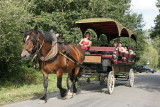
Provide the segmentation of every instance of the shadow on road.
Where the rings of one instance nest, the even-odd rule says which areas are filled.
[[[148,74],[140,74],[142,75],[137,75],[135,79],[135,87],[138,88],[151,92],[157,91],[160,92],[160,75]]]
[[[134,87],[137,88],[151,92],[155,92],[156,91],[160,92],[160,75],[148,74],[141,74],[139,75],[135,75],[135,83]],[[100,85],[99,81],[95,81],[91,82],[91,83],[84,86],[79,87],[78,90],[77,94],[83,94],[96,92],[100,93],[104,93],[108,94],[107,84],[106,83],[102,85]],[[116,80],[115,87],[115,88],[118,87],[122,86],[129,87],[129,83],[126,79],[122,79],[120,80]],[[48,93],[47,99],[54,98],[61,99],[60,94],[59,92],[54,92],[52,93]],[[35,93],[35,97],[30,100],[34,100],[41,97],[42,95],[43,94],[39,94]],[[81,90],[83,90],[83,93],[81,93]]]

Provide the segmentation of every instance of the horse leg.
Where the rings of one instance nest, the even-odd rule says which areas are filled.
[[[73,94],[76,94],[77,92],[76,84],[77,80],[77,76],[79,72],[80,68],[81,67],[76,67],[74,72],[73,79]]]
[[[72,85],[73,83],[73,95],[76,95],[77,91],[76,85],[76,81],[74,77],[73,81]]]
[[[68,96],[71,96],[72,94],[72,96],[75,95],[76,95],[77,91],[76,84],[77,78],[78,72],[79,74],[80,67],[76,67],[74,70],[73,68],[72,75],[70,75],[70,79],[72,82],[72,84],[68,93]],[[70,91],[71,89],[72,91],[72,93],[70,93]],[[73,89],[74,90],[72,90],[72,89]]]
[[[63,88],[62,87],[62,78],[58,78],[57,76],[57,87],[59,88],[60,92],[62,98],[66,96],[67,92],[67,90]]]
[[[44,74],[43,76],[44,80],[43,87],[44,85],[44,90],[43,95],[40,99],[42,103],[45,103],[47,102],[47,93],[48,81],[48,76],[47,78]],[[43,101],[44,102],[42,102],[42,101]]]

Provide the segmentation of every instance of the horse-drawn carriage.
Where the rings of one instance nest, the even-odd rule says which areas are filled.
[[[108,92],[111,94],[113,91],[115,82],[115,78],[125,78],[129,79],[129,84],[132,88],[134,81],[134,71],[130,68],[134,65],[136,56],[128,53],[122,53],[117,50],[116,47],[91,46],[89,49],[90,54],[86,55],[83,50],[79,47],[75,45],[70,44],[66,45],[62,42],[57,40],[56,36],[52,30],[49,32],[43,31],[39,31],[37,26],[33,29],[26,29],[24,35],[23,42],[24,40],[24,47],[22,51],[21,56],[23,60],[29,60],[32,56],[33,60],[37,55],[41,65],[41,71],[43,75],[44,81],[44,89],[43,96],[39,99],[46,103],[47,101],[48,75],[52,73],[57,75],[57,87],[59,88],[62,99],[68,95],[70,99],[77,90],[75,84],[77,80],[77,76],[81,74],[84,75],[88,75],[88,79],[93,75],[98,75],[99,78],[103,77],[107,77],[107,82]],[[91,19],[86,19],[75,22],[80,28],[83,34],[85,33],[87,29],[91,29],[96,32],[98,39],[102,33],[103,34],[106,35],[108,45],[112,39],[123,37],[131,38],[136,41],[136,36],[129,30],[124,27],[120,24],[111,19],[101,18],[93,18]],[[71,81],[72,81],[73,92],[71,96],[69,93],[70,92],[62,87],[62,78],[64,73],[68,73]],[[68,80],[67,82],[68,89],[70,88]]]
[[[115,80],[118,78],[125,78],[129,80],[129,86],[131,86],[132,87],[134,83],[134,73],[132,68],[131,68],[135,63],[135,61],[136,55],[132,55],[129,53],[123,53],[116,49],[116,47],[92,46],[91,46],[88,51],[91,53],[86,55],[85,54],[85,59],[81,68],[80,74],[83,75],[84,75],[88,78],[88,82],[89,80],[93,75],[97,75],[101,83],[104,79],[104,77],[107,77],[107,86],[109,94],[111,94],[113,91],[115,83]],[[116,39],[114,38],[126,37],[131,38],[136,41],[136,36],[129,30],[124,27],[120,24],[111,19],[107,18],[93,18],[89,19],[85,19],[77,21],[76,23],[80,28],[83,34],[89,29],[91,29],[95,31],[97,35],[97,39],[98,37],[99,39],[102,34],[105,35],[108,41],[105,41],[109,44],[111,40]]]

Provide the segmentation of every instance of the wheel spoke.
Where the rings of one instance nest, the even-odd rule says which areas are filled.
[[[132,87],[134,83],[134,74],[133,69],[130,69],[129,74],[129,83],[130,87]]]
[[[115,81],[114,77],[114,73],[115,72],[111,71],[108,76],[108,78],[107,83],[108,81],[107,86],[109,94],[112,94],[114,89],[114,81]]]

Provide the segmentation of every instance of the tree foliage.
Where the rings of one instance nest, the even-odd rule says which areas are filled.
[[[146,44],[145,48],[144,53],[140,55],[140,59],[142,59],[138,61],[137,64],[141,64],[146,65],[147,61],[151,62],[150,63],[149,66],[153,68],[157,68],[158,62],[158,53],[156,49],[151,45],[150,44]]]
[[[152,43],[153,47],[157,50],[158,54],[158,60],[159,58],[158,62],[158,66],[160,66],[160,48],[159,50],[160,44],[160,37],[154,37],[156,38],[152,39]]]
[[[151,29],[152,33],[151,31],[151,38],[153,38],[160,37],[160,14],[158,15],[157,16],[154,21],[155,22],[155,26]],[[156,5],[159,10],[160,13],[160,0],[157,0],[157,1]]]
[[[152,40],[152,43],[154,47],[158,52],[159,53],[158,58],[159,59],[158,66],[160,66],[160,51],[159,47],[160,41],[159,43],[160,39],[160,14],[158,14],[155,19],[154,21],[155,25],[150,31],[151,32],[150,36]],[[159,10],[160,13],[160,0],[157,0],[157,1],[156,5]]]
[[[29,6],[28,2],[22,2],[18,0],[15,0],[11,2],[6,0],[2,1],[0,1],[0,22],[0,77],[4,76],[4,74],[10,75],[8,74],[12,72],[13,71],[19,71],[21,60],[20,55],[22,47],[22,42],[21,42],[23,33],[22,35],[21,33],[24,28],[30,20],[30,18],[33,16],[27,10],[28,4]]]

